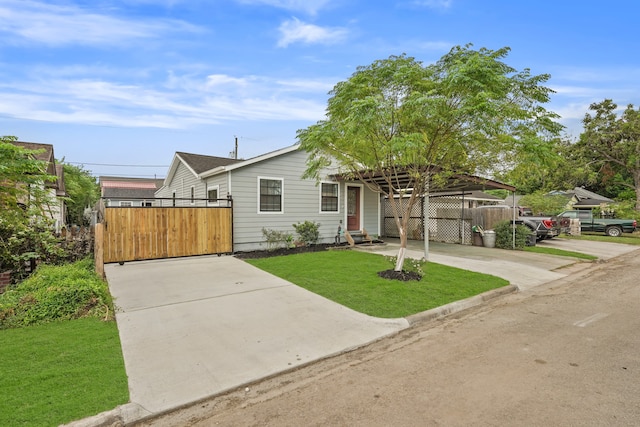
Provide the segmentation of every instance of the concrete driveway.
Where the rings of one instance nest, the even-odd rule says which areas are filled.
[[[378,319],[353,311],[260,270],[234,257],[205,256],[199,257],[105,265],[109,286],[117,307],[116,316],[129,383],[130,399],[137,412],[135,418],[165,411],[224,391],[370,342],[408,327],[407,319]]]
[[[109,264],[105,266],[110,289],[118,309],[116,315],[129,382],[131,404],[127,405],[128,418],[135,419],[169,410],[370,342],[409,327],[408,319],[377,319],[353,311],[260,270],[234,257],[204,256],[178,259]],[[591,265],[570,258],[523,252],[431,242],[429,259],[434,262],[503,277],[523,291],[568,276],[578,267]],[[592,254],[605,260],[639,248],[622,244],[554,239],[539,245]],[[409,242],[408,257],[422,258],[424,254],[422,242]],[[392,238],[385,248],[374,247],[377,253],[395,255],[399,246]]]

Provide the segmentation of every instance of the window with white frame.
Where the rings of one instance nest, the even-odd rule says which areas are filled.
[[[209,205],[218,205],[219,193],[219,187],[220,186],[217,185],[213,186],[208,186],[207,189],[207,201]]]
[[[132,207],[133,205],[134,204],[130,201],[120,201],[119,204],[120,207]]]
[[[279,178],[258,178],[259,212],[270,213],[279,213],[283,212],[283,179]]]
[[[321,183],[321,198],[320,202],[321,212],[338,212],[339,201],[338,200],[339,196],[338,183]]]

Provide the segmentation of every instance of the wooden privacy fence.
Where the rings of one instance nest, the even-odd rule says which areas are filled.
[[[102,247],[104,263],[201,255],[229,253],[233,252],[232,207],[106,207],[104,211]]]

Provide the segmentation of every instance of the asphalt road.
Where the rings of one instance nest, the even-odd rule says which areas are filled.
[[[347,426],[520,426],[640,426],[640,251],[635,251],[552,283],[500,298],[485,305],[443,320],[423,323],[370,345],[254,384],[247,388],[211,399],[139,425],[168,426]]]

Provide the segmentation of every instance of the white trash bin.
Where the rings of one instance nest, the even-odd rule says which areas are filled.
[[[485,230],[482,238],[484,247],[491,248],[495,248],[496,236],[496,235],[495,231],[491,230]]]

